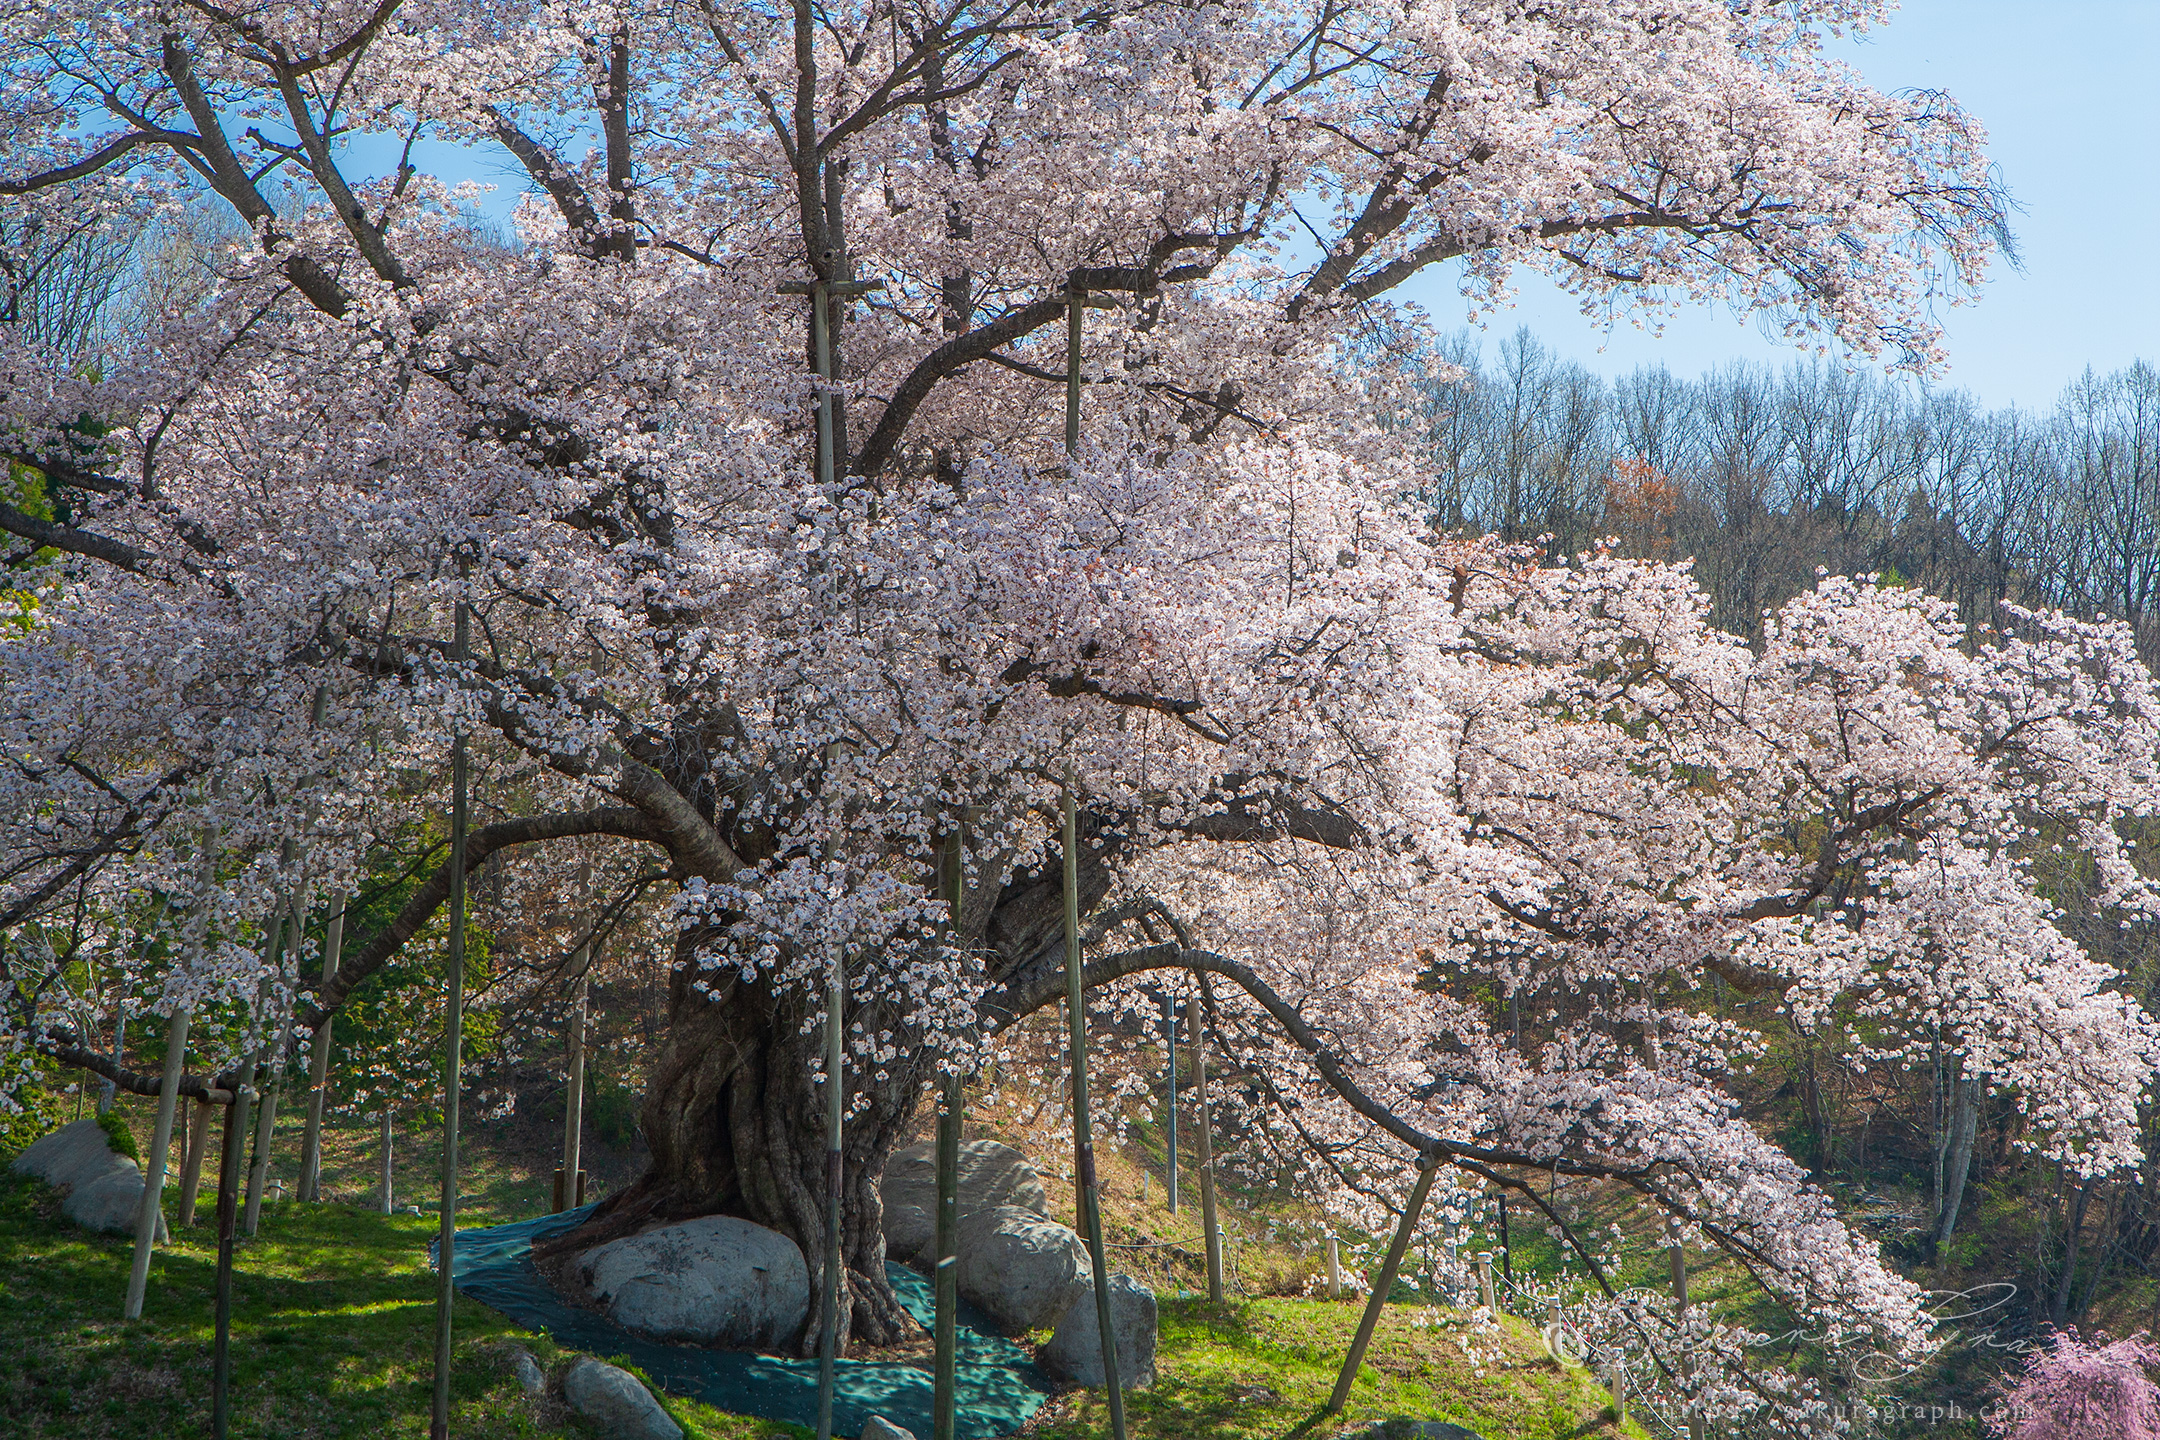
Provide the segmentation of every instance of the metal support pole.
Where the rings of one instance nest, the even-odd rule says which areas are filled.
[[[233,1250],[235,1245],[244,1141],[254,1091],[244,1080],[226,1109],[217,1204],[218,1246],[215,1277],[212,1420],[213,1440],[227,1440],[229,1426],[230,1336]]]
[[[1067,995],[1074,1116],[1077,1191],[1089,1248],[1099,1324],[1101,1355],[1107,1387],[1113,1440],[1126,1440],[1124,1407],[1117,1357],[1091,1131],[1082,956],[1079,925],[1076,804],[1070,785],[1062,793],[1063,898],[1064,902]]]
[[[1326,1238],[1326,1259],[1327,1295],[1330,1300],[1341,1299],[1341,1273],[1338,1235],[1330,1231]]]
[[[308,1111],[304,1133],[297,1191],[299,1200],[312,1203],[320,1200],[321,1133],[326,1100],[327,1075],[333,1040],[334,1018],[325,1018],[312,1041]],[[320,983],[326,987],[334,978],[340,963],[346,909],[342,904],[330,918],[326,931]]]
[[[1178,1208],[1178,1119],[1177,1024],[1174,998],[1166,995],[1164,1000],[1168,1066],[1167,1157],[1167,1210],[1174,1215]]]
[[[1438,1169],[1438,1157],[1437,1153],[1423,1158],[1420,1171],[1384,1261],[1325,1413],[1338,1413],[1343,1409],[1404,1256]]]
[[[134,1320],[140,1318],[145,1296],[149,1266],[162,1206],[162,1194],[178,1096],[177,1087],[183,1065],[191,1014],[190,1008],[182,1007],[171,1016],[151,1154],[148,1158],[142,1198],[138,1212],[134,1257],[124,1304],[123,1319]]]
[[[448,988],[444,1064],[443,1142],[438,1250],[438,1275],[431,1440],[449,1440],[449,1421],[454,1289],[453,1272],[458,1182],[458,1152],[464,994],[465,933],[467,920],[466,865],[468,814],[467,738],[461,726],[454,737],[452,756],[451,881],[448,957]],[[462,588],[462,565],[460,591],[455,609],[454,658],[460,665],[468,658],[470,619]]]
[[[820,1332],[818,1407],[818,1440],[831,1440],[840,1331],[838,1314],[841,1301],[841,1221],[843,1172],[845,972],[841,955],[836,951],[829,979],[826,1012],[826,1083],[828,1106],[827,1198],[823,1255],[823,1308]]]
[[[939,1115],[936,1145],[937,1197],[934,1293],[933,1440],[954,1440],[956,1417],[957,1302],[957,1217],[959,1153],[962,1139],[961,1080],[957,1070],[949,1070],[940,1077]],[[947,905],[952,936],[959,937],[964,839],[956,821],[940,853],[939,889]]]
[[[1223,1299],[1223,1261],[1220,1229],[1217,1221],[1216,1200],[1211,1144],[1211,1126],[1200,1005],[1188,1006],[1195,1075],[1198,1128],[1198,1161],[1200,1173],[1203,1227],[1210,1301],[1220,1303]]]

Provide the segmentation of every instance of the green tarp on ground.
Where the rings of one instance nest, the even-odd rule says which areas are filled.
[[[539,1274],[530,1257],[533,1242],[581,1224],[593,1206],[529,1221],[457,1233],[452,1276],[458,1290],[530,1329],[545,1332],[564,1347],[602,1357],[626,1357],[661,1388],[738,1414],[816,1425],[818,1362],[657,1342],[635,1336],[598,1313],[568,1304]],[[1010,1434],[1035,1412],[1049,1392],[1049,1381],[1021,1348],[995,1334],[984,1316],[962,1304],[958,1343],[956,1440],[984,1440]],[[932,1427],[933,1386],[930,1371],[907,1364],[844,1360],[838,1363],[834,1434],[855,1437],[874,1414],[928,1438]],[[889,1276],[901,1304],[926,1327],[933,1321],[934,1301],[928,1280],[903,1266],[888,1265]]]

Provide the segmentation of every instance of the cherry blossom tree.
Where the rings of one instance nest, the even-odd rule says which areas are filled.
[[[1763,656],[1710,629],[1684,570],[1600,560],[1554,571],[1426,532],[1403,501],[1419,481],[1383,417],[1401,396],[1340,363],[1406,278],[1450,264],[1475,303],[1496,301],[1517,265],[1556,274],[1592,307],[1721,301],[1922,368],[1940,356],[1932,310],[1979,285],[2002,217],[1973,122],[1943,96],[1881,96],[1821,52],[1825,34],[1881,18],[1874,4],[1251,5],[542,3],[18,8],[4,19],[5,202],[27,224],[62,207],[223,205],[241,224],[212,288],[93,375],[10,335],[0,353],[0,439],[56,504],[0,507],[0,529],[51,552],[24,635],[0,649],[7,741],[4,925],[124,884],[237,917],[351,889],[370,846],[439,808],[451,732],[473,735],[477,816],[466,862],[561,868],[602,840],[657,854],[679,896],[670,1015],[643,1111],[654,1166],[561,1245],[587,1245],[670,1216],[740,1213],[818,1247],[823,1181],[819,979],[837,956],[851,975],[845,1303],[855,1337],[882,1343],[909,1326],[885,1283],[875,1179],[926,1075],[1057,996],[1063,949],[1054,815],[1061,789],[1081,797],[1080,886],[1104,986],[1160,970],[1207,976],[1221,1033],[1270,1058],[1323,1190],[1380,1204],[1414,1155],[1527,1194],[1534,1172],[1626,1184],[1823,1327],[1921,1344],[1919,1305],[1788,1158],[1735,1119],[1722,1080],[1749,1039],[1688,1003],[1706,973],[1781,990],[1813,1015],[1865,1008],[1896,1047],[1947,1041],[2033,1110],[2038,1141],[2090,1168],[2119,1164],[2153,1048],[2143,1019],[2059,938],[2021,863],[2043,814],[2111,876],[2105,904],[2142,903],[2112,824],[2152,808],[2157,702],[2117,631],[2038,616],[1971,656],[1927,603],[1836,583],[1796,603]],[[451,889],[441,867],[312,994],[258,986],[273,1031],[317,1026],[424,927]],[[831,301],[836,479],[817,480],[804,304],[780,285],[882,279],[868,297]],[[1563,1039],[1530,1053],[1474,1006],[1418,985],[1432,955],[1564,1017]],[[422,141],[527,175],[513,246],[475,230],[471,188],[421,171]],[[11,1046],[103,1072],[120,1069],[17,984]],[[1059,453],[1064,321],[1085,292],[1082,445]],[[247,950],[204,953],[191,983],[256,986]],[[931,878],[957,846],[963,899],[948,917]],[[472,607],[475,659],[452,660],[450,613]],[[230,860],[207,885],[195,853],[208,833]]]
[[[2001,1402],[1990,1419],[1990,1428],[2005,1440],[2149,1440],[2160,1435],[2160,1390],[2149,1374],[2160,1362],[2160,1351],[2143,1335],[2111,1342],[2089,1344],[2066,1332],[2056,1334],[2052,1344],[2028,1355],[2024,1373],[2005,1388]]]

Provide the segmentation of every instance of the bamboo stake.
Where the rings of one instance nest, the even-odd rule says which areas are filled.
[[[1383,1264],[1325,1413],[1338,1413],[1343,1409],[1406,1251],[1417,1220],[1426,1201],[1438,1168],[1438,1155],[1424,1156],[1419,1174]]]
[[[961,1082],[957,1069],[948,1069],[940,1078],[940,1103],[936,1147],[937,1183],[936,1246],[934,1269],[934,1297],[933,1440],[954,1440],[956,1416],[957,1299],[957,1214],[959,1153],[962,1139]],[[940,891],[946,902],[951,933],[957,941],[959,931],[964,840],[956,821],[940,854]]]
[[[1220,1304],[1223,1299],[1223,1264],[1221,1234],[1217,1219],[1216,1200],[1211,1144],[1211,1128],[1200,1005],[1188,1007],[1191,1030],[1191,1049],[1195,1066],[1195,1093],[1199,1123],[1197,1137],[1206,1261],[1210,1301]]]
[[[320,1202],[321,1134],[326,1098],[326,1084],[333,1038],[334,1016],[325,1019],[314,1037],[311,1059],[308,1109],[303,1138],[297,1196],[302,1202]],[[340,965],[346,908],[342,904],[330,918],[326,931],[320,983],[326,987],[333,980]]]
[[[1079,926],[1076,806],[1070,785],[1062,793],[1062,831],[1067,1000],[1073,1092],[1077,1190],[1089,1248],[1113,1440],[1126,1440],[1126,1427],[1116,1349],[1089,1110],[1082,953]]]
[[[455,1220],[458,1196],[458,1150],[467,901],[466,868],[468,813],[467,737],[461,725],[454,736],[452,755],[451,875],[448,995],[444,1064],[443,1148],[441,1170],[441,1207],[438,1243],[438,1276],[431,1440],[448,1440],[453,1329]],[[453,652],[456,663],[466,662],[469,646],[469,612],[462,590],[464,565],[460,565],[460,593],[455,609]]]
[[[184,1060],[191,1013],[190,1007],[179,1007],[170,1022],[153,1142],[144,1179],[144,1187],[138,1213],[133,1261],[122,1314],[126,1321],[140,1318],[145,1296],[150,1259],[162,1213],[162,1195],[178,1095],[178,1083]]]

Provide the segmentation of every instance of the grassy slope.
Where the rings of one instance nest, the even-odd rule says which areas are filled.
[[[1492,1440],[1567,1440],[1644,1435],[1636,1425],[1614,1426],[1604,1416],[1606,1394],[1587,1373],[1551,1362],[1532,1326],[1508,1316],[1501,1333],[1468,1339],[1460,1312],[1400,1307],[1386,1312],[1342,1417],[1323,1412],[1361,1311],[1355,1304],[1273,1299],[1216,1306],[1197,1298],[1162,1305],[1157,1386],[1128,1399],[1128,1429],[1136,1440],[1279,1440],[1331,1436],[1364,1419],[1395,1416],[1453,1420]],[[1054,1399],[1030,1427],[1034,1440],[1090,1440],[1109,1430],[1104,1394],[1077,1390]]]
[[[1463,1353],[1459,1326],[1414,1323],[1449,1318],[1443,1310],[1391,1309],[1343,1418],[1320,1413],[1359,1313],[1355,1305],[1258,1296],[1218,1307],[1191,1298],[1163,1302],[1158,1386],[1131,1403],[1134,1440],[1289,1440],[1331,1436],[1357,1421],[1385,1415],[1456,1419],[1492,1440],[1557,1440],[1624,1433],[1598,1420],[1604,1394],[1587,1376],[1554,1368],[1530,1328],[1513,1321],[1478,1369]],[[241,1437],[424,1436],[429,1415],[434,1277],[425,1258],[435,1216],[382,1216],[363,1206],[271,1204],[255,1241],[242,1241],[235,1265],[234,1434]],[[125,1239],[89,1235],[63,1220],[44,1186],[0,1175],[0,1432],[12,1438],[207,1436],[214,1247],[207,1194],[196,1224],[157,1256],[143,1321],[118,1322],[130,1251]],[[461,1439],[585,1434],[556,1402],[527,1402],[511,1379],[503,1345],[520,1342],[556,1371],[567,1359],[483,1306],[459,1300],[455,1434]],[[470,1226],[526,1217],[544,1208],[549,1157],[526,1156],[483,1127],[469,1142],[461,1220]],[[1198,1248],[1197,1204],[1166,1214],[1158,1174],[1143,1194],[1144,1151],[1104,1155],[1113,1234]],[[357,1197],[373,1182],[374,1133],[357,1127],[326,1135],[325,1190]],[[1053,1400],[1029,1429],[1046,1440],[1079,1440],[1108,1433],[1101,1396],[1072,1391]],[[800,1431],[669,1398],[668,1405],[693,1438],[771,1440]],[[1253,1220],[1226,1210],[1225,1220],[1252,1233],[1237,1255],[1245,1279],[1287,1282],[1306,1257],[1262,1243]],[[432,1205],[433,1135],[399,1136],[400,1200]],[[279,1171],[291,1175],[298,1117],[280,1125]],[[149,1104],[123,1099],[121,1111],[147,1143]],[[1185,1266],[1165,1266],[1156,1284],[1186,1283]],[[1149,1274],[1144,1252],[1127,1252],[1128,1269]]]
[[[0,1408],[0,1432],[14,1440],[179,1440],[208,1435],[215,1243],[207,1223],[180,1231],[154,1261],[143,1319],[123,1324],[119,1317],[133,1247],[122,1237],[90,1235],[60,1217],[55,1193],[33,1181],[0,1175]],[[430,1410],[435,1279],[425,1256],[432,1220],[374,1214],[343,1206],[270,1206],[259,1235],[236,1253],[233,1299],[233,1426],[235,1437],[425,1437]],[[528,1403],[512,1379],[502,1342],[515,1338],[552,1369],[563,1360],[542,1338],[525,1336],[492,1310],[460,1298],[456,1308],[458,1355],[453,1392],[453,1433],[465,1440],[586,1433],[551,1403]],[[668,1402],[691,1436],[728,1440],[795,1433],[787,1427],[729,1417],[699,1404]]]

